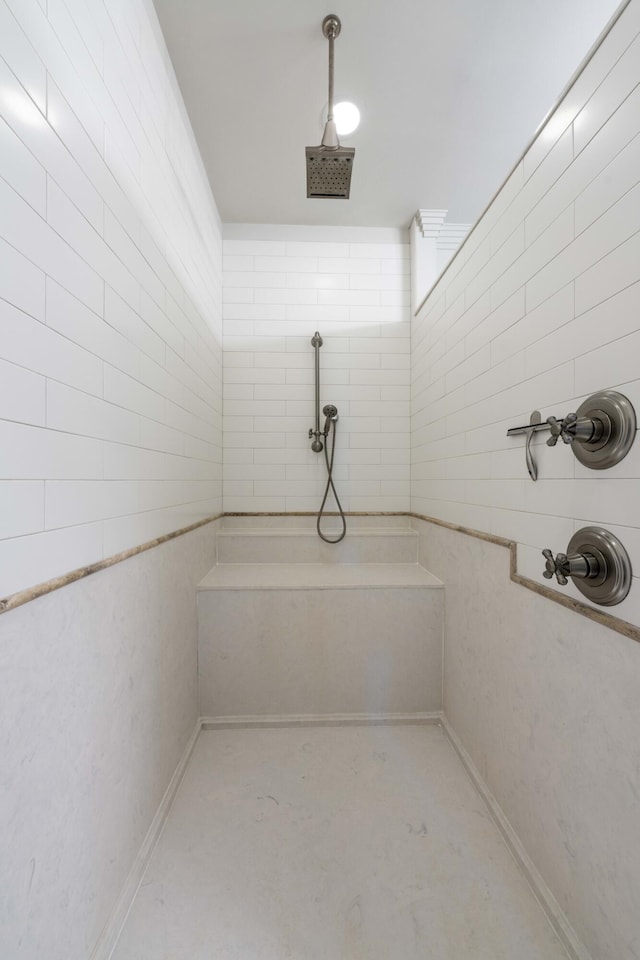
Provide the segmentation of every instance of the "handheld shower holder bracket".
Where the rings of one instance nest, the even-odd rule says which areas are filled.
[[[338,16],[334,14],[331,14],[324,17],[322,24],[322,31],[325,38],[329,39],[333,38],[334,39],[338,37],[341,31],[341,22]]]

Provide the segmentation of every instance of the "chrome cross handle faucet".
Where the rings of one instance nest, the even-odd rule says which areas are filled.
[[[611,431],[611,423],[606,414],[602,414],[603,419],[578,417],[576,413],[569,413],[564,419],[558,420],[553,416],[548,417],[546,421],[549,427],[551,435],[547,441],[547,446],[555,446],[560,438],[566,444],[570,444],[576,441],[583,443],[595,443],[604,438],[605,433],[609,435]]]
[[[559,585],[566,585],[569,577],[582,579],[597,577],[601,571],[601,565],[597,557],[591,554],[576,554],[568,555],[560,552],[554,557],[551,549],[544,549],[542,553],[546,560],[546,568],[542,575],[546,579],[552,579],[555,574]]]
[[[569,542],[566,551],[555,555],[548,548],[541,551],[547,563],[542,576],[549,581],[555,576],[559,585],[565,586],[571,577],[575,587],[593,603],[608,606],[619,604],[627,595],[633,582],[631,562],[625,548],[615,535],[603,528],[592,526],[576,531]]]

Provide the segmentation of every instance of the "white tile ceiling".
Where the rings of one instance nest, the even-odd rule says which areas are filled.
[[[617,0],[447,0],[342,0],[335,9],[312,0],[154,0],[223,221],[240,222],[406,226],[417,208],[449,208],[449,220],[467,222],[475,219],[617,7]],[[342,32],[336,43],[336,97],[355,101],[363,114],[359,130],[343,142],[356,148],[350,200],[306,200],[304,146],[319,144],[327,95],[327,43],[321,32],[322,17],[335,11],[342,19]]]

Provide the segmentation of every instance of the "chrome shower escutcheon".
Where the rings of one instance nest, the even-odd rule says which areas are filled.
[[[548,446],[555,446],[559,439],[570,445],[575,456],[583,465],[593,469],[606,469],[616,464],[626,456],[634,441],[636,433],[636,418],[633,406],[627,397],[614,390],[603,390],[592,395],[580,405],[575,413],[569,413],[562,421],[550,416],[547,420],[551,435],[547,442]]]
[[[559,585],[566,585],[570,577],[578,589],[588,599],[600,605],[611,606],[620,603],[628,594],[632,581],[632,569],[629,557],[623,545],[615,535],[602,527],[584,527],[576,532],[569,542],[566,553],[558,553],[555,557],[550,549],[544,549],[542,553],[546,561],[543,577],[550,580],[555,576]]]

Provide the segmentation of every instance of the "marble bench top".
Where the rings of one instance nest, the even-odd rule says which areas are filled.
[[[443,583],[417,563],[296,563],[228,563],[215,566],[198,585],[198,590],[293,589],[351,589],[360,587],[371,588],[443,588]]]

